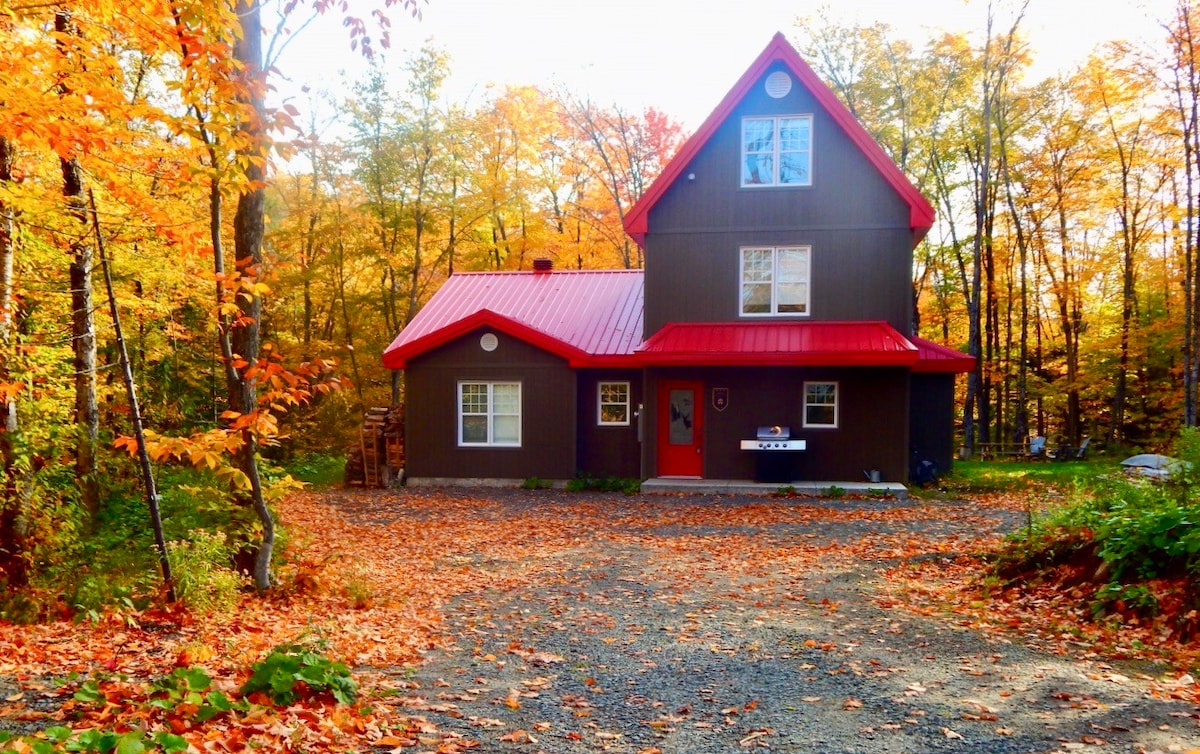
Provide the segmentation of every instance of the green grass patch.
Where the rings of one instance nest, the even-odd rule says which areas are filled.
[[[332,487],[340,485],[343,481],[345,465],[345,457],[338,455],[328,455],[310,454],[295,458],[284,465],[284,470],[293,477],[298,480],[319,489]]]
[[[1020,492],[1035,488],[1055,487],[1061,489],[1067,489],[1077,485],[1090,486],[1098,479],[1118,472],[1118,466],[1108,459],[1058,462],[1044,461],[988,461],[972,460],[955,462],[952,473],[944,478],[943,482],[948,491],[959,494],[979,494],[995,492]]]

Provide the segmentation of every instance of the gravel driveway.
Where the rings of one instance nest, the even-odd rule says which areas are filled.
[[[525,534],[539,555],[507,561],[497,550],[448,553],[445,567],[503,571],[512,577],[508,587],[465,594],[446,606],[445,645],[428,653],[423,664],[397,676],[406,710],[478,744],[473,751],[717,753],[764,749],[783,752],[919,752],[1184,751],[1200,747],[1200,715],[1193,704],[1150,698],[1135,669],[1047,653],[1007,637],[961,628],[951,616],[923,616],[900,606],[881,573],[910,559],[955,558],[1020,523],[1021,513],[966,504],[857,500],[822,501],[761,498],[569,495],[565,492],[479,491],[403,492],[487,498],[479,514]],[[351,516],[426,526],[429,506],[372,508],[369,496],[359,496]]]

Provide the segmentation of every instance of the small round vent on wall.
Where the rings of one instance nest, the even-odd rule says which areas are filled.
[[[792,80],[788,73],[781,71],[775,71],[766,78],[764,86],[767,94],[771,97],[777,99],[785,97],[790,91],[792,87]]]
[[[484,351],[489,352],[495,351],[498,346],[498,337],[493,333],[488,332],[482,335],[480,339],[480,346]]]

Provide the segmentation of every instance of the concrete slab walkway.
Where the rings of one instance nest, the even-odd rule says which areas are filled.
[[[785,489],[800,496],[828,497],[835,493],[884,497],[888,496],[903,500],[908,498],[908,490],[903,484],[891,482],[809,481],[799,481],[787,483],[761,483],[747,480],[700,479],[682,478],[653,478],[642,482],[641,491],[647,494],[681,492],[695,494],[747,494],[768,495],[775,494]]]

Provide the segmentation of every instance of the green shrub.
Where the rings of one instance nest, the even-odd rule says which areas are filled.
[[[248,695],[257,692],[265,692],[277,705],[286,706],[311,693],[330,693],[338,703],[351,704],[357,699],[357,688],[346,665],[301,645],[289,644],[276,647],[266,658],[252,666],[252,675],[241,688],[241,692]]]
[[[617,492],[629,495],[641,494],[641,479],[610,476],[597,477],[587,472],[579,471],[574,478],[566,482],[566,490],[572,492],[594,491],[607,492]]]
[[[199,723],[203,723],[236,708],[246,708],[244,702],[234,702],[219,690],[212,689],[212,679],[203,668],[195,667],[177,668],[152,684],[149,705],[168,711],[174,710],[182,705],[187,705],[187,709],[194,710],[191,714],[192,719]]]
[[[525,479],[521,484],[521,488],[527,490],[535,490],[550,489],[552,485],[551,481],[544,480],[538,477],[534,476]]]
[[[1100,618],[1107,614],[1109,610],[1120,603],[1126,608],[1146,616],[1152,616],[1158,612],[1159,604],[1154,594],[1146,587],[1142,585],[1127,585],[1116,583],[1109,583],[1100,588],[1096,593],[1091,608],[1091,612],[1094,619]]]
[[[1113,595],[1132,582],[1172,575],[1200,576],[1200,509],[1194,493],[1195,469],[1200,468],[1200,433],[1190,429],[1182,432],[1175,448],[1175,454],[1192,465],[1166,484],[1114,475],[1095,478],[1087,488],[1077,486],[1066,504],[1037,519],[1031,526],[1012,535],[1000,559],[1010,565],[1022,563],[1034,569],[1064,561],[1073,553],[1089,549],[1105,564],[1098,574],[1108,577]],[[1109,592],[1098,598],[1109,602]]]
[[[169,543],[168,548],[177,599],[192,610],[204,613],[227,611],[236,604],[240,590],[245,584],[245,578],[230,567],[232,552],[223,533],[211,533],[200,530],[195,532],[191,541],[180,541]]]
[[[1108,564],[1115,579],[1133,578],[1150,579],[1181,568],[1190,570],[1195,565],[1196,557],[1200,552],[1200,531],[1197,527],[1198,511],[1191,507],[1181,507],[1174,499],[1161,499],[1148,503],[1142,499],[1135,502],[1119,501],[1099,522],[1095,537],[1100,544],[1099,555]]]

